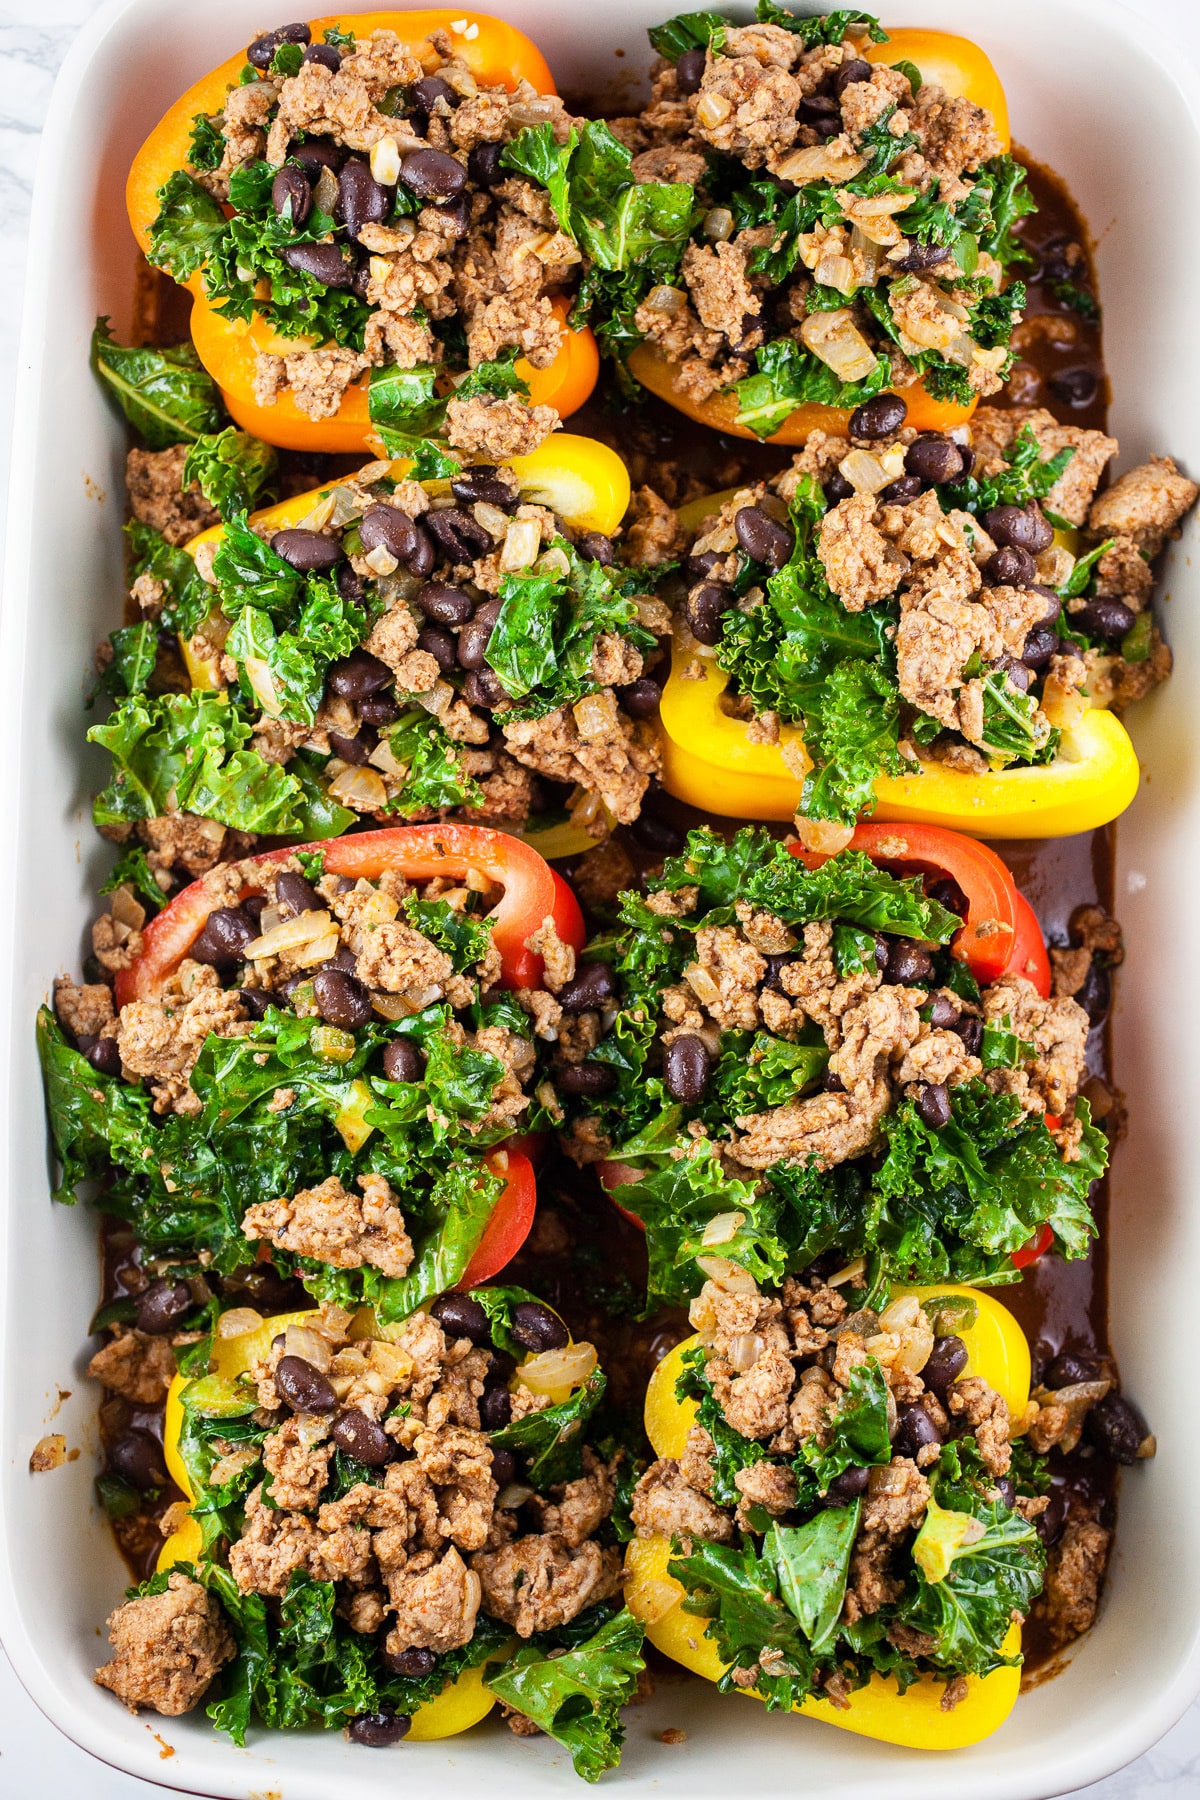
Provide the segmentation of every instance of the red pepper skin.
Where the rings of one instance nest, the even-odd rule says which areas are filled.
[[[537,1191],[534,1168],[528,1157],[509,1149],[491,1152],[486,1160],[490,1169],[506,1181],[482,1236],[458,1285],[460,1289],[470,1289],[493,1279],[519,1251],[529,1233],[536,1213]],[[501,1158],[507,1159],[505,1168],[498,1166]]]
[[[322,854],[326,873],[373,880],[391,868],[415,880],[446,876],[459,879],[474,870],[504,889],[491,915],[494,941],[500,953],[503,982],[510,988],[542,986],[542,959],[526,948],[526,941],[548,917],[554,918],[560,937],[578,951],[585,941],[582,914],[569,889],[535,850],[505,833],[474,825],[451,823],[385,828],[297,848]],[[189,885],[144,929],[141,955],[115,978],[117,1007],[156,996],[190,950],[214,906],[203,878]],[[254,891],[253,871],[296,855],[296,848],[283,848],[245,859],[246,892]]]
[[[1011,1260],[1014,1267],[1022,1270],[1034,1264],[1050,1247],[1053,1242],[1053,1231],[1048,1221],[1040,1227],[1036,1235],[1023,1246],[1012,1253]]]

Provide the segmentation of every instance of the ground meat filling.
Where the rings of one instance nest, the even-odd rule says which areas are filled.
[[[286,338],[256,356],[255,399],[270,408],[286,393],[304,415],[315,421],[336,415],[348,387],[370,369],[390,365],[405,369],[441,363],[446,333],[462,340],[461,359],[470,370],[515,351],[539,370],[552,364],[563,342],[562,307],[553,303],[576,285],[581,255],[559,227],[543,191],[499,168],[502,146],[531,125],[547,125],[562,143],[573,122],[558,98],[539,94],[523,79],[513,89],[479,83],[458,52],[452,27],[411,48],[386,28],[371,32],[348,51],[323,46],[323,59],[306,59],[294,75],[266,74],[231,90],[220,113],[207,120],[206,142],[219,133],[220,161],[187,171],[217,199],[231,202],[230,177],[262,161],[278,170],[275,211],[295,225],[297,266],[321,288],[350,288],[358,303],[338,312],[336,329],[324,343],[285,347]],[[554,408],[489,395],[450,404],[449,441],[459,449],[498,458],[535,449],[560,423]],[[333,234],[316,245],[306,222],[314,205],[334,218]]]
[[[563,785],[565,803],[597,796],[596,834],[636,819],[649,784],[661,771],[661,753],[653,720],[626,709],[626,698],[661,653],[639,626],[639,601],[614,588],[611,616],[629,621],[626,630],[597,630],[572,703],[553,706],[553,695],[517,688],[515,700],[488,659],[489,645],[503,641],[505,606],[520,604],[520,582],[548,575],[572,580],[567,550],[612,564],[612,542],[571,529],[546,506],[522,496],[516,475],[498,460],[473,465],[446,492],[394,477],[391,462],[371,463],[327,489],[299,529],[317,531],[344,550],[335,578],[367,610],[370,626],[360,648],[329,666],[323,698],[311,724],[285,719],[279,698],[260,685],[251,747],[270,762],[287,766],[301,750],[325,759],[321,778],[334,802],[383,824],[451,817],[520,830],[532,810],[555,804],[544,783]],[[229,834],[215,822],[174,815],[142,826],[154,872],[181,867],[196,875],[217,860]],[[217,646],[214,665],[216,685],[233,687],[246,672]],[[638,511],[629,528],[630,551],[638,560],[654,560]],[[436,744],[446,772],[435,783],[426,772],[426,743]],[[483,448],[497,460],[531,447],[497,443]],[[346,534],[364,527],[370,542],[345,549]],[[666,609],[647,597],[651,615],[665,631]],[[215,583],[210,564],[200,561],[201,574]]]
[[[930,1478],[948,1441],[970,1439],[988,1478],[1006,1484],[1012,1458],[1006,1401],[979,1377],[963,1375],[927,1388],[921,1373],[932,1357],[940,1315],[929,1316],[912,1295],[896,1300],[881,1313],[852,1308],[844,1293],[813,1274],[787,1279],[778,1294],[762,1293],[738,1270],[736,1282],[707,1281],[689,1314],[707,1354],[703,1373],[727,1426],[766,1452],[766,1460],[751,1460],[735,1475],[740,1500],[721,1506],[712,1501],[714,1445],[705,1429],[693,1425],[682,1459],[659,1459],[642,1475],[633,1493],[632,1520],[639,1538],[671,1536],[686,1555],[694,1538],[727,1544],[764,1530],[762,1516],[796,1523],[797,1479],[788,1463],[807,1442],[827,1446],[856,1370],[869,1366],[880,1370],[890,1395],[891,1459],[851,1470],[824,1505],[845,1505],[861,1494],[861,1508],[840,1618],[850,1627],[872,1617],[899,1601],[912,1571],[910,1549],[931,1501]],[[888,1620],[888,1638],[919,1662],[936,1650],[936,1641]],[[1019,1497],[1010,1484],[995,1487],[992,1495],[1030,1519],[1046,1510],[1045,1498]],[[760,1671],[770,1673],[770,1653],[740,1665],[732,1679],[752,1687]],[[833,1668],[818,1674],[817,1685],[836,1700],[842,1691]],[[962,1349],[961,1339],[943,1332],[937,1339],[943,1367],[949,1344]],[[954,1677],[942,1663],[936,1673],[950,1682]]]
[[[652,69],[653,98],[643,112],[614,126],[635,152],[634,173],[643,181],[685,180],[694,183],[702,217],[673,284],[654,287],[637,308],[634,323],[647,342],[674,363],[677,386],[690,402],[701,402],[752,372],[756,350],[781,341],[811,355],[844,382],[861,381],[885,357],[899,391],[919,378],[911,360],[935,356],[957,391],[986,395],[999,390],[1010,359],[1006,339],[973,326],[970,310],[980,296],[1002,292],[1006,274],[992,255],[980,256],[971,285],[906,235],[896,216],[927,194],[954,209],[969,196],[978,171],[1003,148],[989,113],[927,81],[915,96],[903,72],[863,61],[864,27],[850,23],[843,42],[806,47],[801,35],[767,23],[728,28],[704,56],[702,71],[690,51],[680,66],[661,60]],[[731,184],[743,188],[753,180],[763,194],[828,183],[831,208],[797,238],[796,252],[781,280],[770,273],[763,254],[779,244],[779,220],[742,225],[725,201]],[[880,158],[900,187],[890,194],[855,193],[852,183]],[[892,319],[886,331],[862,297],[866,292]],[[845,303],[830,309],[831,292]]]
[[[196,1708],[221,1668],[233,1659],[236,1647],[217,1601],[202,1586],[177,1571],[172,1573],[162,1593],[128,1600],[108,1617],[107,1628],[114,1653],[112,1659],[95,1673],[96,1684],[108,1689],[133,1713],[144,1707],[166,1716],[178,1716]]]

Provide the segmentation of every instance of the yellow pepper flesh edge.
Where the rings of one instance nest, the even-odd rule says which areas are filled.
[[[1004,152],[1011,150],[1011,136],[1005,91],[995,68],[980,46],[965,37],[930,29],[904,28],[889,30],[887,42],[867,45],[859,53],[871,64],[894,66],[904,60],[916,65],[924,83],[942,87],[948,95],[965,97],[990,112]]]
[[[876,1674],[842,1709],[825,1700],[808,1699],[795,1710],[854,1733],[915,1749],[954,1749],[978,1742],[997,1729],[1012,1709],[1019,1691],[1020,1668],[1003,1668],[984,1678],[967,1677],[968,1694],[949,1714],[940,1709],[945,1680],[926,1676],[901,1696],[893,1683]],[[670,1541],[659,1536],[631,1541],[626,1550],[626,1600],[630,1610],[645,1621],[649,1640],[664,1654],[708,1680],[716,1682],[725,1671],[715,1645],[705,1634],[705,1620],[683,1610],[684,1587],[669,1575]],[[1003,1396],[1013,1417],[1023,1415],[1029,1399],[1030,1357],[1026,1339],[1013,1315],[987,1292],[950,1284],[894,1289],[892,1298],[911,1293],[923,1301],[933,1296],[968,1298],[978,1308],[974,1325],[957,1328],[969,1354],[965,1373],[981,1376]],[[699,1341],[694,1337],[675,1347],[657,1366],[648,1385],[645,1406],[645,1427],[657,1456],[680,1457],[696,1411],[696,1402],[676,1399],[674,1391],[684,1353]],[[1014,1625],[1004,1641],[1006,1654],[1020,1651],[1020,1629]]]
[[[875,786],[878,821],[938,824],[984,838],[1047,837],[1080,833],[1113,821],[1130,805],[1137,791],[1140,773],[1136,754],[1123,724],[1109,711],[1091,708],[1062,737],[1054,763],[1044,766],[1016,766],[977,776],[927,761],[911,776],[879,778]],[[674,797],[721,816],[766,820],[791,820],[798,809],[808,760],[800,728],[782,725],[777,744],[752,742],[747,723],[727,716],[719,704],[730,679],[710,655],[699,659],[676,638],[661,707],[665,787]],[[702,672],[696,680],[683,672],[698,660]]]
[[[404,1742],[432,1741],[460,1734],[484,1718],[495,1704],[495,1698],[483,1683],[483,1667],[467,1669],[440,1694],[416,1710]],[[290,1325],[317,1318],[316,1312],[307,1310],[266,1319],[250,1331],[231,1337],[214,1339],[211,1372],[230,1381],[267,1356],[273,1339]],[[164,1453],[169,1474],[189,1500],[195,1497],[178,1449],[184,1414],[182,1395],[189,1379],[177,1374],[168,1393],[164,1421]],[[165,1541],[156,1566],[161,1573],[181,1561],[197,1561],[202,1543],[200,1526],[189,1514],[184,1524]]]

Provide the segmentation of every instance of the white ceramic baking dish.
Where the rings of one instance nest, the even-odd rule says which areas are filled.
[[[215,1736],[205,1719],[131,1718],[90,1681],[105,1652],[100,1626],[127,1579],[93,1495],[96,1391],[81,1376],[97,1280],[95,1218],[51,1205],[32,1019],[55,971],[75,962],[105,857],[86,816],[99,771],[82,744],[93,645],[119,617],[123,434],[92,383],[86,349],[97,312],[127,325],[135,254],[122,205],[125,170],[145,131],[188,83],[282,13],[255,0],[124,0],[99,11],[66,60],[52,103],[34,206],[0,660],[7,684],[6,772],[0,794],[9,875],[0,885],[0,1105],[3,1109],[3,1317],[0,1326],[0,1630],[22,1682],[54,1723],[98,1757],[151,1780],[211,1795],[350,1800],[446,1788],[499,1800],[573,1790],[567,1758],[545,1739],[518,1743],[492,1726],[446,1742],[369,1754],[332,1735],[256,1735],[244,1751]],[[949,1757],[902,1752],[680,1681],[631,1714],[624,1763],[606,1785],[680,1800],[747,1790],[868,1800],[1038,1800],[1099,1778],[1141,1752],[1175,1720],[1200,1686],[1200,1541],[1192,1522],[1200,1478],[1192,1324],[1200,1278],[1200,1193],[1195,1132],[1200,1113],[1200,956],[1197,952],[1200,631],[1189,555],[1195,524],[1169,563],[1167,616],[1177,673],[1134,722],[1146,783],[1119,831],[1118,901],[1130,950],[1116,1014],[1117,1073],[1128,1096],[1132,1128],[1116,1159],[1111,1237],[1113,1338],[1126,1381],[1158,1430],[1159,1457],[1124,1481],[1117,1549],[1102,1617],[1062,1675],[1022,1700],[1010,1721],[987,1744]],[[1111,0],[923,0],[898,20],[963,32],[986,46],[1007,85],[1016,137],[1067,178],[1096,236],[1122,463],[1165,449],[1200,471],[1200,373],[1193,306],[1200,261],[1188,223],[1200,182],[1200,104],[1180,58]],[[541,43],[564,89],[626,80],[644,61],[644,26],[674,9],[664,0],[508,0],[496,7]],[[77,1457],[55,1473],[29,1475],[29,1450],[46,1429],[62,1430]],[[666,1749],[657,1734],[682,1725],[687,1743]]]

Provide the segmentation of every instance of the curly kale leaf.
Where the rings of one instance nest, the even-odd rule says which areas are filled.
[[[887,387],[892,380],[890,359],[881,353],[871,374],[851,382],[842,382],[830,367],[789,336],[766,343],[755,351],[756,372],[732,384],[738,403],[737,423],[763,439],[771,437],[798,406],[811,403],[854,408]]]
[[[488,1685],[499,1698],[570,1750],[576,1773],[591,1782],[618,1763],[624,1736],[619,1710],[633,1699],[645,1664],[640,1654],[645,1628],[625,1607],[608,1618],[592,1636],[559,1654],[547,1654],[539,1644],[524,1644],[509,1657],[502,1671],[488,1677]]]
[[[278,467],[278,457],[273,447],[245,432],[229,425],[225,430],[200,436],[193,442],[184,465],[182,480],[184,488],[196,481],[204,496],[224,520],[249,511],[274,484]]]
[[[443,444],[449,401],[483,396],[528,398],[529,384],[515,371],[516,349],[512,346],[495,359],[475,366],[454,386],[439,394],[438,384],[446,385],[444,365],[432,363],[403,368],[390,364],[371,371],[367,400],[371,422],[390,457],[412,459],[409,475],[416,480],[449,479],[458,473],[461,460]]]
[[[160,450],[179,443],[194,443],[222,429],[224,410],[216,383],[202,365],[191,343],[159,349],[120,346],[111,335],[108,317],[98,317],[91,339],[92,367],[125,416],[151,450]]]
[[[866,27],[869,40],[873,43],[888,42],[888,33],[881,28],[878,18],[865,12],[846,9],[810,15],[798,15],[774,0],[757,0],[755,17],[758,22],[774,25],[797,34],[807,50],[821,44],[840,44],[851,27]]]
[[[578,1478],[582,1471],[582,1450],[588,1422],[602,1400],[607,1384],[603,1371],[597,1368],[569,1398],[540,1412],[531,1413],[491,1434],[492,1446],[510,1449],[518,1456],[531,1484],[539,1490]]]
[[[677,62],[680,56],[693,49],[710,49],[715,56],[721,53],[729,20],[713,11],[698,11],[678,15],[647,31],[651,45],[658,54],[672,63]]]
[[[693,222],[694,199],[692,187],[682,183],[637,183],[632,174],[632,153],[601,120],[573,127],[565,144],[556,143],[552,126],[527,127],[505,147],[501,163],[545,188],[562,229],[576,242],[596,268],[607,273],[624,273],[638,267],[658,280],[677,266]]]
[[[151,576],[163,585],[163,607],[159,619],[160,628],[176,632],[186,638],[192,636],[212,605],[212,591],[200,575],[193,558],[185,551],[170,545],[156,529],[137,521],[131,521],[125,528],[130,561],[131,581],[144,574]]]
[[[1007,466],[982,480],[972,474],[965,481],[941,486],[937,491],[944,511],[964,510],[978,516],[1003,503],[1022,506],[1031,500],[1044,500],[1065,471],[1075,453],[1073,447],[1067,446],[1050,457],[1043,459],[1040,446],[1032,427],[1028,424],[1021,427],[1007,451]]]

